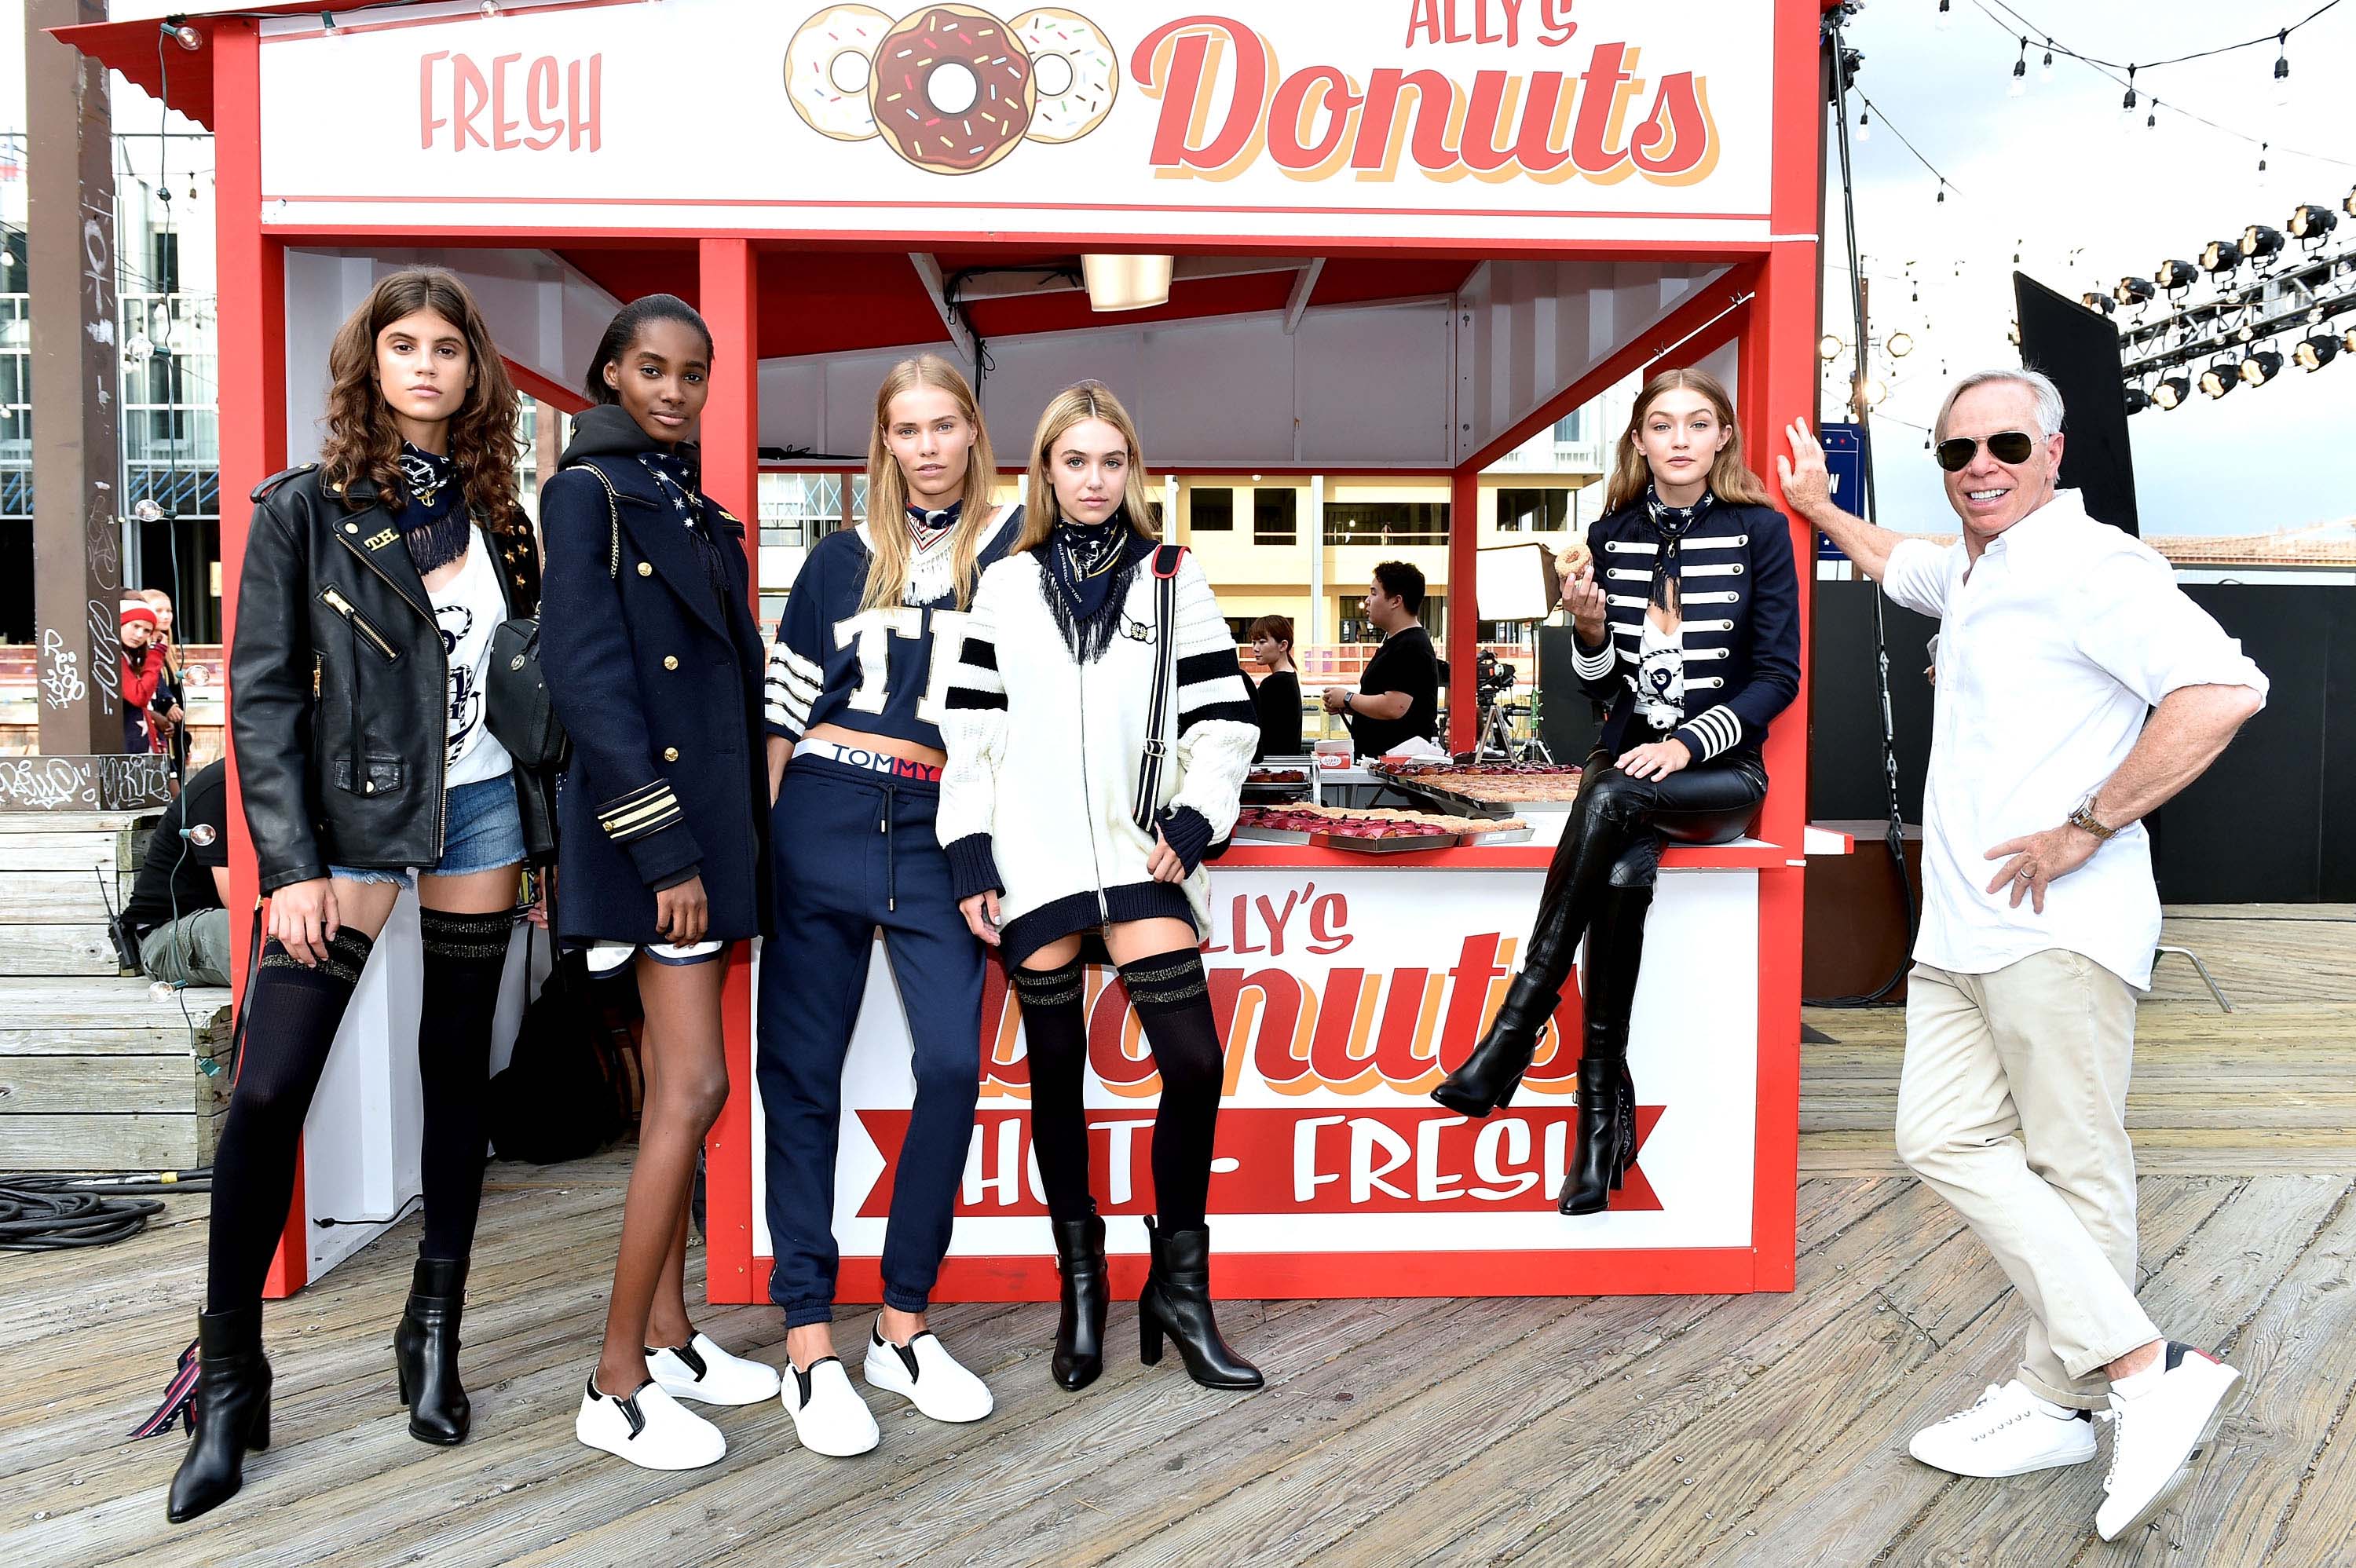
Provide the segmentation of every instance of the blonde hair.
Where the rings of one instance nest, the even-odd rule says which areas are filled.
[[[885,442],[892,401],[909,390],[927,386],[948,392],[972,430],[952,555],[958,609],[968,609],[977,577],[976,563],[982,536],[994,512],[991,498],[996,475],[993,452],[971,386],[955,366],[937,355],[924,354],[901,360],[891,368],[879,387],[868,458],[868,530],[871,561],[860,604],[862,611],[901,604],[906,592],[911,547],[906,528],[898,524],[909,503],[905,477]]]
[[[1160,539],[1153,518],[1151,485],[1134,421],[1117,397],[1102,382],[1081,380],[1055,395],[1044,410],[1029,457],[1023,528],[1011,553],[1033,550],[1048,539],[1060,514],[1047,464],[1055,443],[1074,425],[1087,420],[1099,420],[1114,427],[1126,443],[1128,460],[1123,503],[1132,529],[1146,539]]]
[[[1741,432],[1726,389],[1717,378],[1704,370],[1687,368],[1665,371],[1647,383],[1636,401],[1619,443],[1604,507],[1607,516],[1641,500],[1652,480],[1651,469],[1639,445],[1638,433],[1653,405],[1665,392],[1685,389],[1700,393],[1710,404],[1721,426],[1730,433],[1727,443],[1716,455],[1708,476],[1708,491],[1722,502],[1764,506],[1772,504],[1762,479],[1745,464]]]

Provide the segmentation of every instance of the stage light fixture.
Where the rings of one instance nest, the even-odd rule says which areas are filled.
[[[2163,379],[2155,387],[2152,399],[2155,404],[2164,411],[2172,411],[2179,406],[2189,398],[2191,389],[2188,379],[2180,375]]]
[[[2233,240],[2215,240],[2204,246],[2201,253],[2198,264],[2201,271],[2213,274],[2231,272],[2238,265],[2242,258],[2239,242]]]
[[[2172,293],[2189,288],[2196,282],[2201,270],[2192,261],[2172,259],[2164,261],[2155,270],[2154,280],[2162,291]]]
[[[2130,308],[2139,306],[2150,301],[2158,292],[2155,283],[2149,279],[2130,275],[2122,278],[2114,290],[2114,296],[2120,305]]]
[[[1123,254],[1082,254],[1085,284],[1093,310],[1100,314],[1153,307],[1168,303],[1174,264],[1171,255]]]
[[[2302,204],[2291,213],[2286,227],[2291,236],[2306,243],[2319,243],[2337,227],[2339,215],[2328,208],[2314,204]]]
[[[2141,411],[2151,405],[2153,399],[2140,388],[2130,386],[2124,389],[2123,396],[2126,411],[2130,415]]]
[[[2094,291],[2089,291],[2082,294],[2082,304],[2087,308],[2107,317],[2117,310],[2117,303],[2110,294]]]
[[[2240,369],[2236,361],[2221,359],[2214,362],[2201,373],[2197,383],[2201,392],[2212,400],[2221,400],[2232,390],[2240,380]]]
[[[2356,356],[2356,327],[2351,327],[2342,333],[2340,342],[2342,350]]]
[[[2264,385],[2280,372],[2283,360],[2282,353],[2272,349],[2255,350],[2244,357],[2237,372],[2243,381],[2253,386]]]
[[[1836,334],[1826,334],[1820,339],[1819,347],[1820,359],[1829,362],[1838,357],[1847,346],[1844,341]]]
[[[2271,257],[2280,252],[2285,243],[2282,232],[2269,226],[2254,224],[2245,228],[2239,242],[2239,249],[2244,257],[2256,260]]]
[[[2356,187],[2352,187],[2343,200],[2341,206],[2344,212],[2351,216],[2356,216]]]
[[[1916,346],[1912,335],[1901,331],[1891,335],[1884,345],[1892,358],[1902,358],[1910,355]]]
[[[2303,368],[2311,373],[2330,363],[2340,349],[2340,341],[2329,334],[2319,334],[2302,340],[2294,349],[2294,360]]]

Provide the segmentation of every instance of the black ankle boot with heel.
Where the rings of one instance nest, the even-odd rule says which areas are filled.
[[[1105,1227],[1102,1218],[1092,1211],[1085,1220],[1054,1221],[1053,1226],[1062,1281],[1059,1320],[1053,1360],[1055,1381],[1066,1391],[1078,1391],[1098,1380],[1103,1367],[1103,1336],[1108,1304],[1108,1279],[1104,1251]]]
[[[1467,1061],[1431,1092],[1433,1100],[1460,1114],[1481,1119],[1510,1103],[1534,1057],[1540,1038],[1559,1002],[1559,990],[1550,989],[1526,971],[1517,973],[1491,1025]]]
[[[455,1445],[464,1441],[469,1430],[471,1406],[458,1374],[459,1335],[467,1260],[420,1258],[414,1265],[412,1290],[393,1340],[400,1396],[411,1413],[409,1428],[412,1437],[435,1445]]]
[[[269,1447],[271,1370],[261,1348],[261,1307],[257,1306],[198,1315],[199,1372],[191,1407],[192,1442],[171,1483],[166,1516],[175,1524],[194,1519],[230,1499],[241,1487],[243,1457],[247,1452]]]
[[[1175,1342],[1191,1377],[1202,1386],[1228,1390],[1253,1390],[1263,1386],[1262,1373],[1226,1345],[1216,1325],[1209,1292],[1209,1247],[1207,1228],[1163,1231],[1149,1217],[1146,1221],[1151,1257],[1150,1276],[1139,1301],[1141,1360],[1148,1367],[1160,1363],[1165,1336]]]
[[[1558,1206],[1561,1212],[1569,1216],[1599,1212],[1607,1208],[1612,1191],[1620,1189],[1633,1151],[1633,1116],[1623,1118],[1622,1085],[1623,1064],[1618,1058],[1582,1058],[1578,1072],[1579,1111],[1576,1123],[1578,1141]]]

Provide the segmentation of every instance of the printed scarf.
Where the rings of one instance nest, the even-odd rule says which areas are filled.
[[[423,577],[464,558],[470,543],[470,526],[456,465],[448,456],[428,453],[403,440],[398,460],[402,472],[404,500],[399,513],[404,542],[415,568]]]

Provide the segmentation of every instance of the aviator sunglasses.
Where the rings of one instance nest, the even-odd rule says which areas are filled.
[[[2036,438],[2019,431],[2008,431],[1987,436],[1985,443],[1991,455],[2000,463],[2017,464],[2026,461],[2035,449]],[[1938,443],[1935,448],[1935,457],[1941,468],[1950,473],[1960,472],[1972,463],[1981,442],[1971,437],[1953,437]]]

